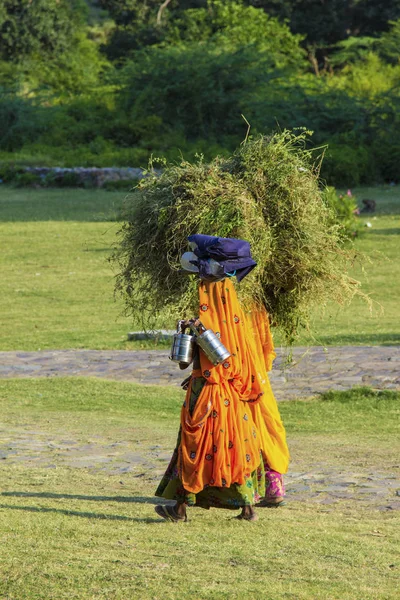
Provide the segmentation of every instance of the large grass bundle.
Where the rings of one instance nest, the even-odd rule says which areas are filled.
[[[151,327],[156,321],[171,325],[174,319],[197,315],[197,277],[183,274],[180,270],[179,257],[188,249],[187,236],[196,233],[245,239],[251,243],[252,254],[259,266],[237,287],[246,308],[263,302],[272,320],[281,330],[287,343],[292,344],[301,328],[308,325],[310,312],[315,305],[323,306],[328,299],[343,303],[359,292],[357,283],[346,274],[355,253],[344,246],[340,228],[322,192],[312,153],[305,148],[305,133],[297,135],[285,130],[269,138],[263,137],[247,141],[229,159],[217,158],[211,164],[182,162],[178,165],[167,166],[159,176],[154,174],[143,180],[126,203],[123,224],[113,258],[117,265],[116,287],[125,297],[127,312],[141,319],[144,326]]]

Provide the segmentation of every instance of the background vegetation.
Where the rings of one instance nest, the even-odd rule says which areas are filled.
[[[188,160],[200,151],[206,159],[231,153],[245,136],[246,126],[240,114],[244,114],[255,132],[267,133],[276,128],[303,126],[314,131],[313,144],[329,144],[321,175],[330,183],[338,185],[397,181],[400,156],[400,1],[352,0],[348,2],[312,0],[169,0],[115,0],[109,1],[5,0],[0,7],[0,163],[9,163],[77,166],[145,165],[151,153],[175,159],[181,151]]]

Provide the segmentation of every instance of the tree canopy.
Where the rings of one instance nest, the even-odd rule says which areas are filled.
[[[65,164],[144,165],[153,153],[174,159],[181,153],[191,159],[199,152],[209,160],[217,154],[228,155],[242,140],[250,122],[252,134],[266,134],[280,128],[305,127],[315,132],[312,138],[315,145],[327,145],[321,174],[330,182],[346,185],[363,182],[399,179],[400,131],[400,0],[331,0],[93,0],[4,0],[0,5],[0,153],[15,152]]]
[[[78,0],[70,2],[55,0],[9,0],[3,0],[0,10],[0,57],[5,60],[17,63],[28,57],[39,53],[43,56],[53,57],[69,50],[73,41],[76,27],[83,23],[86,7]]]

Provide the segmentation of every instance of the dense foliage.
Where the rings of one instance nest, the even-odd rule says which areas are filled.
[[[247,126],[241,115],[250,122],[254,134],[301,126],[314,131],[313,144],[327,147],[321,173],[328,183],[346,186],[367,182],[399,180],[400,138],[400,0],[381,1],[361,0],[323,2],[319,0],[143,0],[73,0],[4,0],[0,7],[0,160],[31,164],[96,165],[145,165],[152,153],[175,160],[182,154],[191,161],[199,152],[209,161],[217,154],[228,156],[245,137]]]
[[[70,48],[74,35],[74,28],[80,21],[81,11],[77,10],[80,6],[75,2],[68,3],[55,0],[11,0],[3,0],[0,10],[0,57],[4,60],[8,60],[14,63],[19,63],[24,59],[33,55],[42,54],[47,58],[60,54]]]

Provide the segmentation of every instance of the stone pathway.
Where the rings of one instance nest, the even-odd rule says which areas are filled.
[[[355,386],[369,386],[375,389],[400,389],[400,346],[386,347],[347,347],[324,347],[295,348],[293,352],[293,362],[287,366],[283,352],[278,352],[270,378],[274,392],[278,400],[309,397],[330,390],[345,390]],[[36,352],[0,352],[0,378],[19,377],[88,376],[148,384],[178,385],[186,375],[175,364],[168,360],[168,350],[140,351],[51,350]]]
[[[97,436],[85,441],[66,437],[65,432],[51,433],[22,425],[12,428],[0,425],[0,459],[10,464],[22,464],[26,467],[56,468],[62,466],[105,473],[118,476],[122,486],[132,487],[132,478],[137,477],[156,482],[164,471],[169,460],[172,449],[158,445],[148,447],[138,441],[132,441],[132,432],[121,432],[123,438],[111,442]],[[283,353],[279,351],[270,378],[274,392],[279,400],[307,397],[332,389],[345,390],[357,385],[366,385],[378,389],[400,389],[400,347],[348,347],[324,349],[320,347],[294,348],[292,364],[287,365]],[[29,377],[88,376],[150,384],[178,385],[185,376],[176,365],[168,360],[168,351],[130,351],[57,350],[36,352],[0,352],[0,378]],[[328,506],[346,500],[383,511],[400,510],[400,480],[399,465],[392,465],[378,472],[367,466],[355,470],[350,463],[334,466],[313,461],[312,470],[294,461],[286,479],[288,500],[310,502]],[[2,492],[1,496],[14,495],[10,492]]]
[[[117,476],[123,492],[128,494],[134,485],[135,478],[139,478],[150,483],[155,488],[167,466],[171,455],[171,449],[160,445],[149,446],[139,440],[132,440],[132,431],[121,431],[122,438],[111,442],[97,435],[84,440],[65,435],[65,432],[52,433],[24,426],[18,427],[0,426],[0,461],[6,461],[2,464],[24,466],[24,468],[56,469],[62,467],[86,470],[104,475]],[[356,502],[360,506],[366,506],[381,511],[400,511],[400,477],[398,465],[390,465],[384,470],[359,467],[356,471],[351,465],[342,464],[337,468],[317,460],[312,462],[312,470],[294,460],[288,473],[285,477],[288,501],[293,502],[303,501],[324,506],[329,511],[331,506],[343,501]],[[19,496],[17,492],[1,491],[0,496]],[[149,498],[148,503],[157,502],[156,498]],[[33,495],[26,491],[19,495]],[[129,503],[129,495],[125,499]]]

